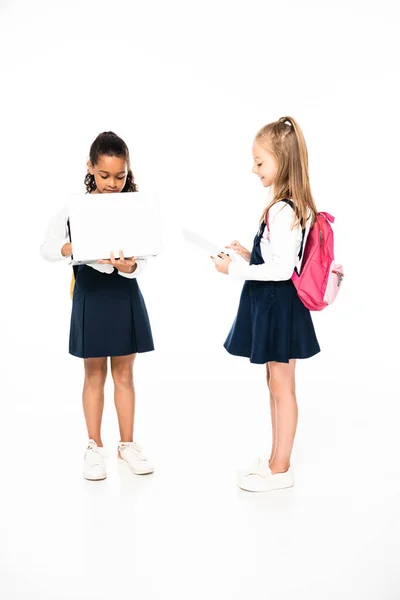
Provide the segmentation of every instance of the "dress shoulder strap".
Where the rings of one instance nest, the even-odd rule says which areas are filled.
[[[69,239],[71,244],[72,244],[71,232],[70,225],[70,220],[68,217],[67,222],[67,226]],[[77,266],[79,265],[73,265],[73,269],[75,280],[76,280],[79,267]],[[71,259],[73,259],[73,255],[71,253]]]
[[[299,261],[302,258],[306,228],[303,224],[303,219],[300,219],[300,224],[302,228],[302,240],[300,250],[298,256]],[[290,206],[296,212],[296,216],[298,216],[298,212],[292,200],[288,199],[283,199],[280,201],[284,202]],[[267,228],[268,233],[267,235],[267,239],[269,240],[270,239],[269,216],[269,211],[268,211],[265,218],[265,225]]]

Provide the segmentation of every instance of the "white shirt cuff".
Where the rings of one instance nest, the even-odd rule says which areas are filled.
[[[56,240],[50,240],[43,243],[40,249],[40,253],[43,258],[48,261],[52,262],[63,261],[67,261],[71,259],[71,256],[63,256],[61,252],[63,246],[67,243],[69,243],[68,239],[64,241]]]
[[[249,264],[245,262],[237,262],[233,261],[229,263],[228,270],[228,274],[231,279],[244,279],[248,276],[249,270]]]
[[[138,275],[142,273],[145,267],[146,261],[147,263],[146,259],[142,259],[144,260],[138,260],[136,264],[138,265],[133,273],[126,273],[119,271],[118,270],[119,275],[120,275],[127,278],[132,279],[136,278]]]

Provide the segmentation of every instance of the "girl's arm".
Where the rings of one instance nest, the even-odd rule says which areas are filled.
[[[61,251],[63,246],[69,242],[67,223],[66,207],[65,207],[51,219],[43,242],[40,248],[40,255],[46,260],[51,262],[64,261],[69,260],[70,256],[63,256]]]
[[[265,281],[284,281],[290,279],[297,264],[298,243],[302,235],[300,227],[291,228],[293,220],[293,210],[287,203],[283,208],[278,203],[270,209],[270,241],[267,240],[267,228],[265,228],[263,237],[260,244],[261,253],[265,262],[259,265],[248,265],[242,262],[230,262],[228,274],[233,279],[239,279]],[[270,245],[269,252],[267,246]]]
[[[137,266],[134,272],[132,273],[126,273],[119,271],[118,272],[119,275],[132,279],[138,277],[138,275],[142,274],[145,269],[147,265],[148,259],[147,258],[143,259],[137,260]]]

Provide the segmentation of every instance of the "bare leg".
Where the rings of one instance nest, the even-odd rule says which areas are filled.
[[[123,442],[133,442],[133,437],[135,406],[135,392],[133,378],[133,365],[136,354],[121,356],[111,358],[111,367],[115,390],[114,398],[117,412],[120,432],[120,440]]]
[[[270,381],[271,373],[268,362],[266,365],[267,383],[270,393],[270,410],[271,414],[272,434],[272,446],[269,461],[270,462],[272,461],[276,448],[276,401],[270,389]]]
[[[82,399],[84,412],[88,433],[89,439],[93,439],[99,447],[103,446],[101,438],[101,426],[104,403],[104,388],[107,375],[107,358],[89,358],[84,360],[85,378]]]
[[[270,390],[275,399],[276,405],[276,448],[270,466],[272,473],[283,472],[287,471],[290,465],[290,460],[297,426],[298,416],[298,410],[295,391],[295,372],[296,360],[292,359],[289,364],[274,362],[269,363],[271,375],[270,384]]]

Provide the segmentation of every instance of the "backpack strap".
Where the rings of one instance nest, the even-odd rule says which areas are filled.
[[[300,224],[302,227],[302,240],[300,250],[298,255],[298,259],[300,260],[302,256],[303,252],[304,241],[306,228],[304,227],[303,229],[303,219],[300,219]],[[286,199],[282,200],[291,206],[292,209],[295,210],[297,216],[298,216],[298,212],[295,206],[294,205],[293,201]],[[296,273],[297,271],[297,267],[296,269]]]
[[[298,260],[300,260],[303,254],[304,241],[306,228],[304,227],[303,229],[303,219],[300,219],[300,224],[302,227],[302,240],[300,250],[298,256]],[[291,206],[291,208],[295,211],[297,216],[298,216],[298,212],[292,200],[287,199],[283,199],[282,201]],[[265,220],[268,232],[268,240],[269,238],[270,229],[269,226],[269,212],[268,210]],[[297,272],[297,268],[295,268],[296,274]]]
[[[72,243],[71,233],[70,224],[70,220],[68,217],[67,222],[68,234],[71,245]],[[75,280],[77,279],[78,269],[79,269],[78,265],[73,265],[73,269]],[[71,254],[71,258],[73,259],[73,254]]]

